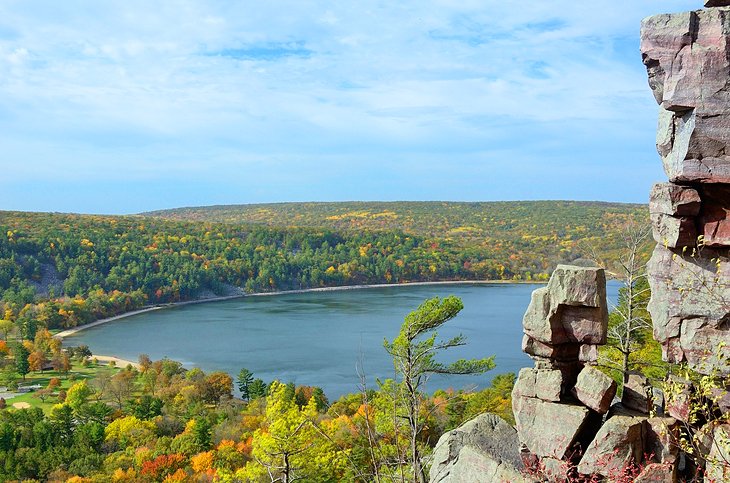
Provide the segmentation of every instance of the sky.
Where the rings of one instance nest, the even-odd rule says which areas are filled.
[[[126,214],[172,207],[289,201],[406,200],[472,201],[558,199],[646,202],[651,184],[665,179],[654,144],[657,110],[639,54],[639,24],[645,15],[701,8],[701,0],[562,0],[519,2],[510,0],[290,1],[173,1],[3,0],[0,4],[0,210]]]

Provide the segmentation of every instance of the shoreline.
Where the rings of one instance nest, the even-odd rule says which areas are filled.
[[[369,284],[287,290],[246,294],[244,293],[232,295],[212,297],[150,306],[102,319],[86,324],[61,331],[52,336],[60,340],[87,329],[126,318],[153,311],[189,305],[213,302],[217,302],[250,297],[278,296],[279,295],[354,290],[411,286],[453,285],[476,284],[483,285],[496,284],[545,284],[547,281],[499,280],[466,280],[462,281],[437,281],[379,284]],[[97,356],[97,358],[104,357],[108,360],[116,359],[120,362],[135,365],[137,363],[109,356]]]

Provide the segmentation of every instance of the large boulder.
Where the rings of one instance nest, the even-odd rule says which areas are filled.
[[[589,422],[590,412],[588,408],[579,405],[549,402],[534,398],[515,397],[513,401],[513,410],[520,440],[525,444],[531,453],[541,457],[550,457],[562,460],[569,452],[580,438],[581,433]]]
[[[579,373],[573,392],[577,399],[587,406],[600,414],[605,414],[608,410],[616,394],[617,389],[617,385],[615,381],[605,374],[592,366],[587,366]]]
[[[606,340],[608,316],[605,285],[605,273],[603,269],[595,268],[559,265],[553,273],[547,286],[534,291],[530,303],[523,319],[523,328],[526,335],[532,340],[552,346],[577,344],[569,349],[576,351],[570,355],[577,361],[579,344],[605,344]],[[551,355],[532,354],[544,357],[554,357]]]
[[[553,306],[561,305],[593,307],[606,307],[606,282],[604,269],[592,267],[583,267],[568,265],[558,265],[552,274],[547,286]]]
[[[597,474],[607,477],[612,474],[617,474],[619,469],[631,464],[639,464],[643,456],[643,452],[645,437],[644,423],[647,418],[632,414],[628,411],[622,411],[614,415],[610,416],[598,432],[593,440],[584,453],[578,466],[579,473],[588,475]]]
[[[558,402],[564,389],[564,378],[563,373],[559,370],[553,369],[543,370],[527,368],[520,369],[520,371],[513,389],[513,397],[531,397],[540,399],[545,401]]]
[[[676,483],[676,472],[673,465],[660,463],[650,463],[645,466],[637,477],[633,481],[633,483]]]
[[[454,483],[467,482],[481,483],[504,482],[526,483],[532,481],[521,474],[522,464],[519,454],[519,442],[516,429],[494,414],[484,413],[465,423],[458,428],[442,435],[434,449],[432,465],[430,471],[430,482]]]
[[[681,437],[682,425],[679,421],[671,417],[651,417],[646,422],[646,435],[644,452],[646,456],[650,456],[654,462],[671,465],[669,466],[674,466],[677,461],[679,452],[678,443]]]
[[[652,391],[653,389],[644,375],[638,372],[631,371],[628,376],[628,380],[624,384],[622,397],[621,401],[624,407],[633,410],[648,414],[652,409],[653,396]]]

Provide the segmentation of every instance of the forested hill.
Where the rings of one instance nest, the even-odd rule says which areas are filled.
[[[631,219],[646,222],[646,208],[633,205],[561,202],[519,203],[340,203],[264,205],[189,209],[168,212],[167,216],[198,218],[189,221],[171,220],[153,216],[110,216],[9,212],[0,212],[0,318],[13,321],[30,334],[36,323],[51,328],[72,326],[153,303],[171,302],[239,291],[258,292],[346,285],[451,280],[499,279],[510,280],[545,280],[557,263],[570,262],[587,254],[588,244],[609,258],[621,248],[620,226]]]
[[[616,232],[617,226],[630,219],[648,223],[647,205],[597,202],[561,201],[455,202],[317,202],[229,205],[182,208],[149,212],[142,215],[178,220],[191,220],[234,224],[249,223],[282,227],[321,227],[337,230],[400,230],[409,234],[455,241],[460,244],[487,246],[521,238],[531,240],[541,237],[555,238],[559,241],[589,238],[601,239]]]

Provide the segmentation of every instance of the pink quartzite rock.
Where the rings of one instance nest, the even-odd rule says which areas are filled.
[[[669,417],[656,417],[646,420],[646,437],[644,453],[648,456],[651,456],[653,461],[660,463],[667,463],[672,465],[677,462],[679,451],[677,443],[681,435],[682,426],[676,419]]]
[[[578,361],[580,346],[577,344],[567,344],[549,345],[533,339],[527,335],[523,336],[522,350],[529,355],[537,357],[551,359],[557,361]]]
[[[519,454],[519,441],[516,432],[512,426],[494,414],[484,413],[458,427],[442,435],[434,449],[429,481],[433,483],[456,483],[463,482],[484,483],[501,482],[528,483],[534,480],[521,474],[522,466]]]
[[[728,320],[720,321],[720,326],[717,326],[717,321],[709,318],[697,317],[683,320],[681,335],[679,339],[683,354],[689,365],[699,372],[709,374],[716,368],[726,373],[730,371],[730,346],[719,347],[721,343],[730,341],[730,330],[728,330]],[[723,354],[725,358],[717,357]]]
[[[621,402],[626,408],[648,414],[652,407],[652,400],[650,396],[651,392],[651,385],[648,383],[647,378],[640,373],[634,372],[629,374],[627,382],[624,385]]]
[[[574,395],[584,404],[588,407],[601,414],[606,414],[616,393],[617,385],[611,378],[597,369],[591,366],[586,366],[578,376],[576,384],[573,390]]]
[[[727,464],[730,460],[730,425],[723,425],[717,427],[714,431],[713,440],[709,454],[704,482],[708,483],[725,482],[730,481],[730,465]]]
[[[709,9],[673,14],[656,15],[643,20],[641,31],[641,49],[643,61],[647,69],[650,86],[657,101],[661,105],[657,138],[657,146],[663,161],[666,172],[672,182],[730,183],[730,92],[727,75],[730,70],[730,23],[726,9]]]
[[[650,195],[649,207],[650,213],[663,214],[678,217],[691,217],[699,215],[701,202],[699,193],[695,189],[670,183],[658,183],[653,186]]]
[[[692,251],[670,250],[658,244],[647,266],[648,276],[652,294],[648,309],[652,317],[655,339],[662,343],[665,359],[674,362],[687,361],[691,367],[701,373],[708,374],[715,370],[725,375],[730,374],[730,323],[730,262],[727,249],[718,250],[704,247],[701,252],[693,255]],[[722,349],[720,344],[726,344]]]
[[[514,397],[513,402],[513,411],[515,416],[516,426],[520,440],[525,444],[531,453],[541,457],[550,457],[562,459],[579,436],[581,430],[588,420],[590,412],[584,406],[546,402],[536,398]]]
[[[643,455],[644,441],[644,424],[645,418],[622,414],[618,414],[608,418],[586,450],[578,466],[579,474],[601,474],[605,477],[632,462],[640,462]]]
[[[696,245],[697,241],[697,232],[694,218],[688,217],[676,217],[659,213],[650,214],[652,226],[652,234],[655,241],[660,244],[672,248],[691,247]]]
[[[666,406],[666,412],[672,417],[678,420],[686,423],[690,421],[691,405],[691,397],[693,390],[691,382],[673,375],[671,375],[668,382],[671,387],[671,390],[667,397]]]
[[[578,357],[578,361],[588,364],[593,364],[597,363],[598,359],[598,345],[593,345],[585,344],[580,346]]]
[[[516,382],[513,389],[513,397],[535,397],[542,400],[556,402],[560,400],[561,393],[563,389],[563,374],[558,370],[541,370],[537,369],[523,368],[520,371]]]
[[[570,393],[570,391],[575,384],[578,375],[583,368],[583,364],[577,361],[560,361],[537,357],[533,357],[535,364],[535,370],[557,370],[561,372],[562,376],[562,394]]]
[[[549,457],[545,457],[540,460],[542,469],[541,473],[545,476],[547,482],[560,482],[569,481],[571,464],[565,461]],[[540,481],[545,481],[541,479]]]
[[[523,319],[524,333],[534,340],[548,345],[573,344],[605,344],[606,340],[608,318],[605,287],[605,274],[603,269],[559,265],[554,272],[547,286],[534,291],[529,305]]]
[[[605,307],[606,292],[605,287],[605,273],[603,269],[590,267],[583,267],[564,265],[558,265],[551,276],[547,286],[553,307],[560,305],[567,305],[593,307]]]
[[[675,473],[676,473],[674,465],[657,463],[650,463],[643,468],[641,472],[633,481],[633,483],[675,483],[676,479]]]
[[[699,228],[699,235],[702,235],[704,245],[714,247],[725,247],[730,246],[730,185],[717,184],[715,185],[703,185],[700,189],[700,195],[702,198],[702,208],[699,215],[697,224]]]

